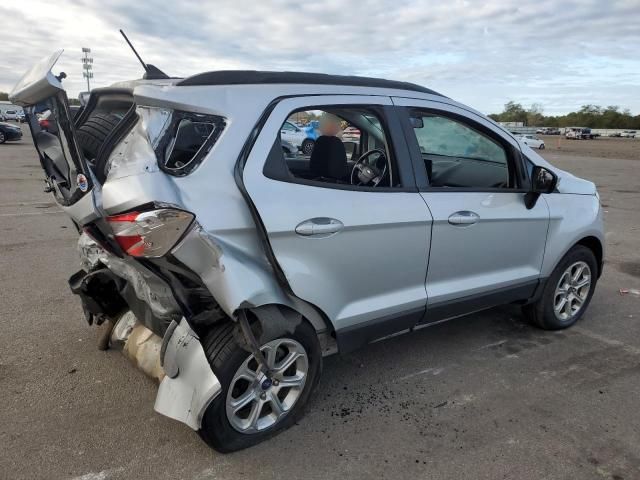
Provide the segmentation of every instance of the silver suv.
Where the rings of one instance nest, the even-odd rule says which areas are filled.
[[[323,356],[347,352],[376,340],[505,303],[521,304],[526,316],[544,330],[570,327],[585,313],[603,266],[603,224],[599,199],[594,184],[556,168],[484,115],[426,88],[407,83],[369,78],[286,72],[218,71],[175,80],[151,68],[143,79],[94,90],[83,109],[72,118],[61,82],[50,72],[61,52],[55,53],[28,72],[11,93],[10,100],[24,107],[45,175],[46,187],[78,227],[82,269],[70,278],[71,291],[79,295],[89,324],[100,324],[102,347],[122,348],[140,367],[160,381],[155,410],[188,425],[219,451],[232,451],[253,445],[292,425],[299,418],[319,379]],[[300,119],[319,125],[311,154],[284,155],[279,132],[286,122]],[[58,126],[52,133],[39,130],[35,110],[49,109]],[[360,136],[347,142],[340,136],[345,129],[357,130]]]

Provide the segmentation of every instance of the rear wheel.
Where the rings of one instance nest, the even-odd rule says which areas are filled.
[[[540,145],[539,148],[540,150],[545,149],[545,147],[544,143]]]
[[[310,155],[313,151],[314,145],[315,144],[314,140],[310,139],[305,139],[302,143],[301,147],[302,153],[306,155]]]
[[[209,445],[221,452],[229,452],[243,449],[256,444],[291,426],[302,416],[304,407],[317,383],[320,375],[322,358],[320,347],[315,330],[310,324],[303,320],[295,328],[293,332],[283,331],[273,334],[268,338],[263,334],[255,333],[272,375],[267,376],[252,354],[248,352],[238,343],[235,323],[231,322],[219,327],[204,338],[203,345],[213,370],[222,385],[222,390],[207,409],[203,419],[200,434]]]
[[[4,132],[0,131],[0,144],[1,144],[5,143],[6,139]]]
[[[541,296],[536,302],[526,306],[522,309],[526,317],[541,328],[552,330],[567,328],[577,322],[582,316],[588,307],[594,291],[597,279],[597,264],[593,252],[585,246],[578,245],[572,248],[558,264],[547,281]]]

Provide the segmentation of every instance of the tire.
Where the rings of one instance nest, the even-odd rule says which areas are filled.
[[[77,129],[77,137],[80,148],[82,149],[87,159],[92,160],[96,158],[100,148],[109,134],[117,125],[120,121],[120,118],[113,114],[97,113],[90,116],[84,124]]]
[[[243,433],[233,426],[227,411],[231,401],[244,395],[250,388],[236,396],[234,389],[229,396],[230,386],[236,388],[241,379],[234,381],[239,370],[246,365],[257,367],[257,363],[249,352],[241,347],[239,343],[243,338],[239,332],[239,326],[234,322],[229,322],[217,327],[205,336],[203,346],[212,368],[222,387],[221,391],[211,403],[205,412],[199,433],[205,442],[219,452],[226,453],[243,449],[259,443],[290,427],[302,417],[305,405],[316,386],[320,376],[322,365],[322,355],[315,329],[307,322],[303,320],[296,327],[293,333],[281,331],[268,337],[262,333],[255,332],[256,337],[264,352],[266,345],[279,342],[296,342],[305,349],[308,369],[302,390],[284,388],[280,390],[286,395],[293,390],[297,396],[289,410],[273,424],[263,430],[250,433]],[[271,404],[268,400],[257,413],[271,412]],[[261,402],[256,398],[245,407],[252,410],[254,402]],[[264,388],[264,380],[258,380],[258,387]],[[253,324],[254,332],[258,327],[257,323]],[[278,388],[274,379],[273,388]],[[271,387],[265,392],[270,394]]]
[[[545,145],[543,144],[542,144],[539,146],[539,150],[541,150],[545,149]]]
[[[597,263],[593,251],[583,245],[576,245],[560,261],[545,284],[544,289],[539,299],[533,303],[523,306],[523,312],[526,318],[539,327],[548,330],[557,330],[567,328],[576,323],[584,314],[591,300],[597,281]],[[565,281],[570,279],[566,275],[568,270],[572,268],[571,273],[577,273],[578,269],[575,265],[589,267],[589,282],[588,291],[586,287],[574,289],[574,293],[563,295],[561,287],[561,280]],[[564,305],[564,310],[556,313],[555,306]],[[578,299],[582,300],[578,309],[572,311],[572,305],[578,305]],[[564,304],[562,302],[562,297],[566,298]],[[572,296],[574,300],[566,300]],[[584,279],[584,275],[579,278]]]
[[[6,142],[6,137],[4,133],[5,132],[0,131],[0,144],[2,144]]]
[[[315,142],[314,140],[310,139],[306,139],[302,142],[301,149],[302,153],[306,155],[311,155],[312,152],[314,148]]]

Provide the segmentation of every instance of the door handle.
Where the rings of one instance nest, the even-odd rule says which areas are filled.
[[[453,225],[458,226],[463,226],[475,224],[480,218],[479,215],[474,212],[470,211],[459,211],[452,214],[448,217],[448,222]]]
[[[344,227],[343,223],[336,219],[323,217],[319,217],[304,221],[297,225],[295,229],[296,233],[302,236],[315,236],[320,237],[329,236],[338,232]]]

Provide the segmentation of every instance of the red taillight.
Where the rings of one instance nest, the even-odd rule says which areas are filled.
[[[114,233],[116,241],[127,254],[136,257],[144,257],[151,258],[163,256],[171,250],[184,234],[192,223],[194,218],[194,214],[176,209],[160,209],[144,212],[132,212],[107,217],[107,221],[110,225]]]
[[[41,119],[43,120],[39,120],[39,124],[42,129],[48,129],[50,125],[50,124],[49,120],[45,119]]]

